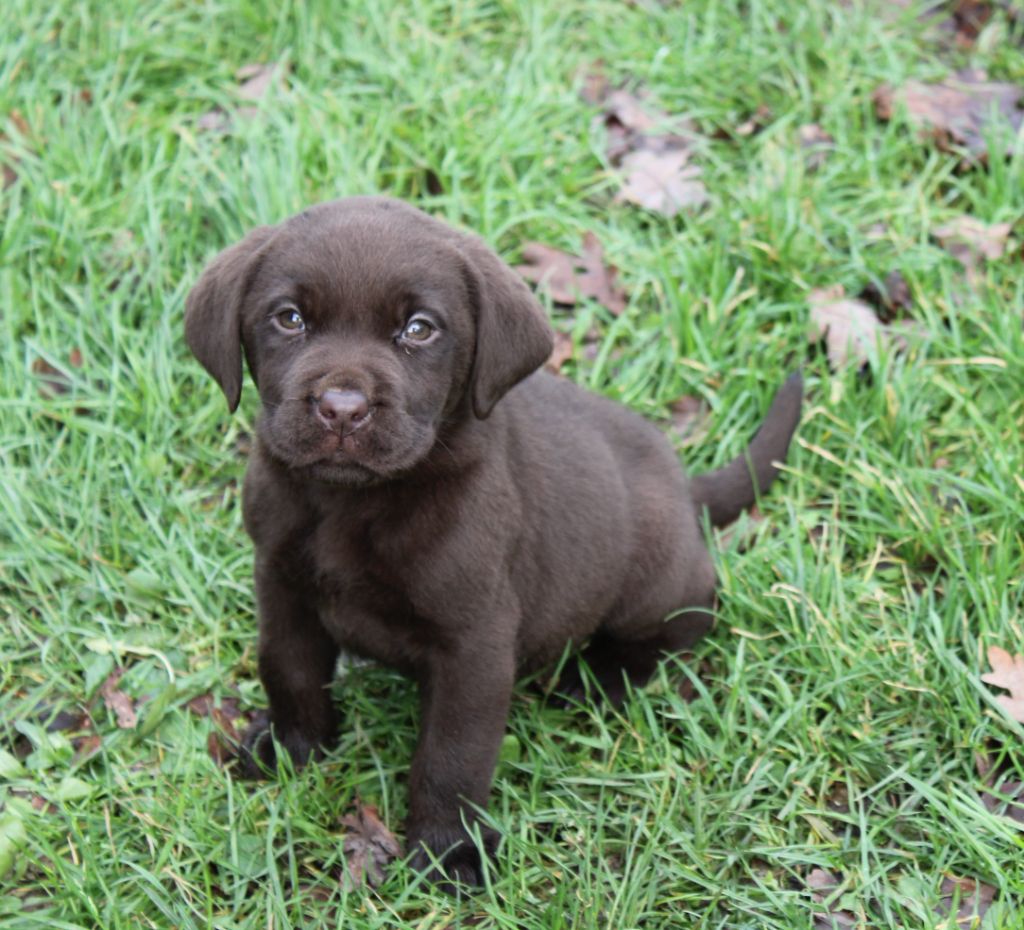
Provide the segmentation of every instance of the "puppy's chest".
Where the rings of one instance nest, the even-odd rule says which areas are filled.
[[[310,541],[315,571],[318,610],[321,621],[344,649],[409,671],[418,663],[423,651],[437,637],[432,623],[424,617],[410,579],[413,564],[397,536],[381,535],[381,528],[370,522],[332,516],[321,520],[314,529]]]

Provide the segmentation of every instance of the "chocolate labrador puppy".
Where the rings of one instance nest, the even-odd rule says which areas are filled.
[[[270,701],[269,721],[245,738],[252,768],[272,768],[282,748],[300,765],[333,741],[337,720],[328,689],[341,648],[386,663],[412,676],[420,687],[421,729],[411,768],[407,835],[413,863],[437,880],[480,882],[482,862],[469,834],[487,797],[516,677],[558,660],[568,644],[579,646],[596,681],[613,702],[649,677],[660,656],[689,648],[711,626],[716,578],[701,527],[703,509],[713,525],[730,521],[772,482],[800,415],[802,385],[795,375],[780,390],[750,448],[725,468],[687,481],[669,444],[657,429],[630,411],[540,369],[552,350],[552,333],[530,289],[482,242],[391,198],[357,197],[316,206],[276,226],[258,228],[212,261],[187,299],[186,342],[236,409],[241,394],[243,353],[262,400],[257,439],[244,484],[244,519],[256,548],[255,578],[259,618],[259,672]],[[575,664],[564,674],[559,691],[581,696],[585,680]],[[486,850],[496,838],[481,828]]]

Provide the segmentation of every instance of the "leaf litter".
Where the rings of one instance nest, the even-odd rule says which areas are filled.
[[[847,297],[843,285],[837,285],[812,290],[809,295],[811,330],[809,338],[812,343],[824,341],[829,362],[834,371],[852,363],[860,367],[868,362],[876,346],[888,345],[904,350],[908,344],[908,336],[916,333],[921,328],[912,321],[892,324],[883,323],[870,305],[861,299]]]
[[[933,140],[940,149],[951,151],[966,149],[971,155],[983,161],[990,155],[988,138],[999,120],[1006,121],[1015,136],[1024,122],[1024,112],[1020,107],[1024,89],[1015,84],[988,81],[984,70],[962,71],[935,84],[911,80],[896,88],[883,84],[873,96],[876,113],[881,120],[889,121],[899,109],[905,110],[908,121],[926,138]],[[1009,139],[1005,148],[999,155],[1006,156],[1012,154],[1013,142]]]
[[[219,105],[201,115],[196,122],[196,128],[201,131],[226,133],[233,130],[237,118],[250,119],[258,115],[258,104],[267,94],[271,87],[283,80],[285,70],[280,63],[252,63],[239,67],[234,74],[238,85],[234,91],[236,96],[247,104],[234,108],[230,111]]]
[[[583,236],[582,254],[577,256],[537,242],[529,242],[521,248],[524,262],[514,269],[525,279],[547,291],[554,303],[569,306],[575,305],[581,298],[594,299],[616,316],[623,312],[627,304],[627,293],[617,280],[618,272],[615,266],[605,265],[603,248],[595,235],[590,231]]]
[[[1019,722],[1024,723],[1024,655],[1012,655],[1007,651],[997,646],[993,646],[988,649],[987,654],[992,671],[981,675],[981,680],[986,683],[1007,690],[1010,695],[997,695],[996,700],[1010,717]]]
[[[385,867],[402,854],[401,846],[394,835],[381,820],[377,808],[373,805],[363,803],[357,799],[355,812],[344,816],[340,822],[346,829],[343,844],[348,879],[356,889],[366,884],[374,888],[382,883],[385,877]]]
[[[932,229],[931,233],[938,243],[963,266],[969,283],[975,285],[980,281],[982,264],[1002,258],[1005,253],[1009,236],[1014,224],[1007,222],[988,224],[970,215],[960,215],[942,225]]]
[[[654,106],[638,94],[622,88],[611,89],[601,73],[592,72],[584,77],[581,95],[588,102],[602,105],[602,113],[594,122],[605,131],[606,153],[609,163],[620,169],[621,188],[614,202],[629,202],[669,217],[686,208],[698,208],[709,201],[706,187],[699,179],[703,169],[689,162],[699,136],[696,125],[689,118],[670,115]]]

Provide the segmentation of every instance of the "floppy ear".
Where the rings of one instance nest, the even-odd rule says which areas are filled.
[[[265,226],[254,230],[238,243],[221,252],[206,268],[186,299],[185,324],[186,343],[201,364],[217,382],[226,396],[230,410],[234,412],[239,403],[242,384],[241,307],[248,285],[257,266],[254,260],[259,250],[270,238],[274,228]]]
[[[469,278],[476,311],[475,355],[470,380],[471,397],[474,414],[479,419],[487,418],[496,403],[510,389],[541,366],[550,357],[553,346],[553,334],[541,307],[525,282],[480,240],[467,239],[461,245],[470,270]]]

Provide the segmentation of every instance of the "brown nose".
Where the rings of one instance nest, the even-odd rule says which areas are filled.
[[[318,417],[327,428],[346,435],[352,432],[365,422],[369,413],[369,402],[364,394],[356,390],[339,390],[331,389],[324,392],[316,402],[316,412]]]

